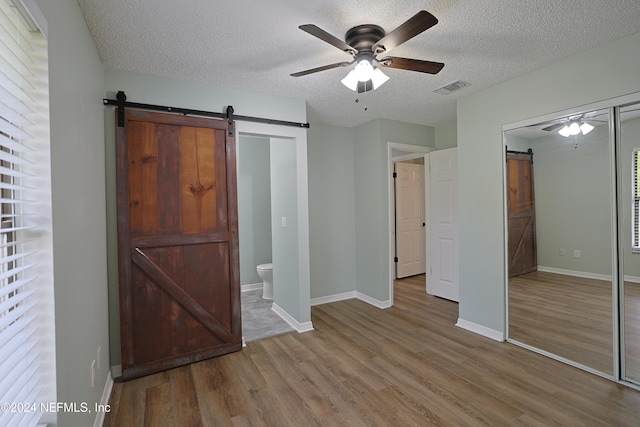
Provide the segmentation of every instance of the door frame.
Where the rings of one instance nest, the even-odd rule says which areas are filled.
[[[252,122],[238,121],[236,125],[236,156],[238,156],[238,145],[237,140],[241,134],[259,136],[271,139],[289,139],[295,141],[296,153],[296,190],[297,209],[295,221],[290,221],[297,224],[298,270],[296,275],[298,286],[293,292],[274,292],[274,311],[299,333],[313,330],[311,319],[310,279],[309,230],[308,177],[307,142],[307,129]],[[279,228],[281,219],[272,217],[272,226],[275,220]],[[278,251],[272,244],[272,258],[278,256],[274,251]]]
[[[430,206],[429,193],[430,182],[429,179],[429,153],[436,150],[434,147],[419,146],[401,143],[387,142],[387,151],[388,203],[389,222],[388,225],[388,237],[389,243],[388,247],[389,273],[388,281],[389,291],[389,306],[393,306],[394,302],[394,283],[396,272],[394,259],[395,249],[395,190],[393,174],[394,168],[394,163],[398,161],[407,160],[418,158],[424,158],[425,165],[424,172],[424,190],[425,194],[424,200],[425,204],[424,208],[425,216],[429,211],[427,206]],[[428,238],[430,231],[428,221],[425,221],[425,267],[426,271],[425,292],[427,292],[427,286],[430,268]],[[394,156],[393,150],[404,152],[404,154]]]
[[[399,164],[401,165],[414,164],[412,163],[408,163],[409,160],[422,160],[422,163],[418,163],[417,165],[422,167],[421,181],[420,186],[421,194],[424,202],[425,192],[425,173],[424,168],[429,166],[424,164],[424,155],[417,155],[409,154],[407,159],[398,160],[394,160],[393,167],[396,174],[394,185],[394,213],[396,216],[394,223],[394,227],[395,231],[394,236],[394,252],[396,256],[399,256],[399,252],[398,243],[399,243],[398,234],[399,222],[397,217],[399,201],[401,202],[398,191],[398,180],[399,174],[398,170]],[[425,209],[426,203],[423,202],[421,209],[421,221],[422,223],[420,231],[422,234],[426,234],[426,213]],[[424,244],[426,240],[426,236],[423,240],[422,253],[421,252],[422,266],[426,271],[426,247]],[[395,279],[399,278],[398,277],[400,257],[398,263],[394,262],[395,266]],[[411,273],[405,276],[410,277]]]

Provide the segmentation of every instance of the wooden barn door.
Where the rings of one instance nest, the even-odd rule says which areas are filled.
[[[533,173],[533,153],[507,153],[507,187],[508,237],[509,277],[515,276],[535,271],[537,270],[537,261],[534,190]]]
[[[118,239],[122,366],[122,379],[130,379],[241,349],[241,327],[237,220],[235,146],[234,139],[227,134],[228,125],[225,121],[168,114],[126,110],[125,127],[118,129],[117,145]]]

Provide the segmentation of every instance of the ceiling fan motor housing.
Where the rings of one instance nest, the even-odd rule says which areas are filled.
[[[354,48],[360,53],[367,51],[373,53],[372,50],[373,45],[383,38],[386,34],[383,28],[377,25],[371,24],[365,24],[354,27],[347,31],[345,38],[346,43]]]

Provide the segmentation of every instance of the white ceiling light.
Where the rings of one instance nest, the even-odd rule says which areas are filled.
[[[357,80],[361,82],[365,82],[370,80],[373,74],[374,70],[373,66],[370,61],[365,59],[360,61],[354,68],[352,72],[354,73]]]
[[[558,132],[561,136],[566,137],[577,135],[582,132],[583,135],[585,135],[592,131],[594,127],[588,123],[579,121],[573,121],[561,128]]]
[[[374,90],[379,87],[387,81],[390,78],[378,68],[373,66],[370,60],[364,59],[359,61],[352,71],[343,79],[341,81],[346,87],[353,91],[357,91],[359,82],[365,83],[371,81]]]
[[[371,79],[372,81],[374,91],[375,90],[387,81],[389,80],[389,77],[385,74],[378,68],[376,67],[373,72]]]
[[[348,88],[353,91],[356,91],[357,89],[358,84],[358,80],[353,70],[349,72],[345,78],[341,80],[342,84],[346,86]]]
[[[583,135],[585,135],[592,131],[594,128],[594,126],[593,126],[588,123],[585,122],[580,125],[580,128]]]

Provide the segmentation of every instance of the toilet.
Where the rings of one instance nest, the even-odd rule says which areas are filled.
[[[268,263],[264,264],[261,264],[256,267],[257,272],[259,276],[263,281],[263,293],[262,298],[271,300],[273,297],[273,267],[272,263]]]

